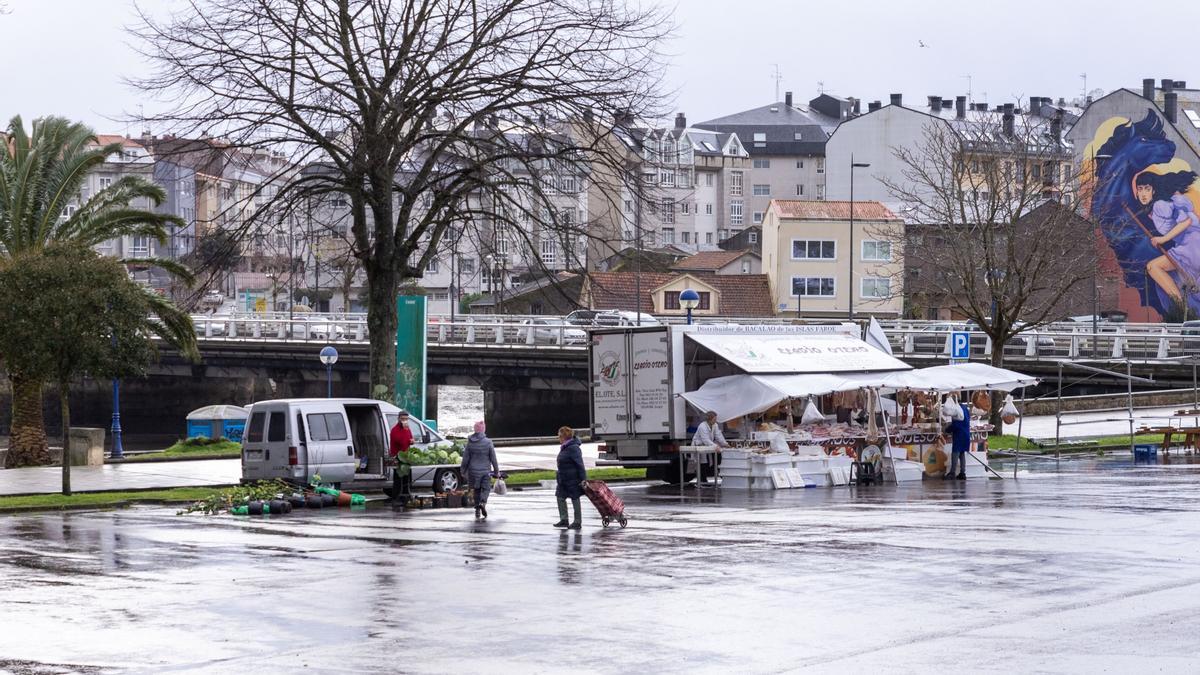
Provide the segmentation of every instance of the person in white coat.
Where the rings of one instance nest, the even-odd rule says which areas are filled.
[[[705,414],[705,419],[699,424],[693,437],[692,444],[698,447],[716,446],[720,448],[730,448],[729,444],[724,437],[715,412],[711,411]],[[711,462],[714,466],[719,461],[715,456],[710,459],[706,457],[702,463],[706,464]],[[703,470],[698,472],[697,483],[698,485],[707,473],[700,467],[696,467]]]

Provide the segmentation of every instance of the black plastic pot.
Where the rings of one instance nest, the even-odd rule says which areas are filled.
[[[264,511],[263,507],[264,503],[261,501],[250,501],[247,506],[248,506],[248,515],[263,515]]]
[[[305,499],[306,506],[310,509],[321,509],[323,506],[323,501],[320,494],[313,494],[307,496]]]
[[[322,505],[325,507],[332,507],[337,505],[337,499],[335,496],[327,494],[321,494]]]
[[[270,514],[283,514],[290,513],[292,509],[291,504],[284,500],[278,499],[280,500],[270,500],[269,502]]]

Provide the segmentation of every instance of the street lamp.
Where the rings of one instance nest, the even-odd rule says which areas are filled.
[[[111,429],[112,441],[111,458],[116,459],[122,459],[124,456],[124,452],[122,440],[122,431],[120,417],[120,401],[119,397],[120,389],[120,379],[115,376],[112,380],[112,410]],[[117,341],[115,331],[110,339],[115,352]],[[64,457],[68,457],[69,449],[64,449]]]
[[[855,162],[852,153],[850,167],[850,196],[849,219],[850,232],[848,293],[849,299],[849,304],[848,317],[852,322],[854,318],[853,299],[854,243],[854,170],[857,168],[866,168],[870,166],[870,163]]]
[[[681,307],[687,311],[687,324],[691,325],[693,321],[692,313],[694,309],[698,307],[700,303],[700,297],[697,291],[688,287],[680,293],[679,300]]]
[[[321,349],[319,356],[322,363],[326,366],[327,372],[327,398],[332,398],[332,368],[338,359],[338,351],[332,346],[327,345]]]

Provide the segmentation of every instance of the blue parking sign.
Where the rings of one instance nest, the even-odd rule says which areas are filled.
[[[969,359],[970,351],[970,334],[967,332],[953,332],[951,336],[951,358],[955,360],[965,360]]]

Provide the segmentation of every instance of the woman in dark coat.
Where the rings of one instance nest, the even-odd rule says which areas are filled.
[[[581,508],[580,499],[583,494],[582,481],[586,480],[586,468],[583,461],[580,441],[575,436],[572,427],[564,426],[558,430],[558,437],[561,444],[557,459],[557,479],[556,494],[560,519],[554,526],[558,528],[581,529]],[[574,520],[568,525],[567,498],[571,500],[574,512]]]
[[[474,498],[476,519],[487,519],[486,507],[492,484],[492,477],[500,473],[493,443],[486,435],[486,429],[484,421],[479,421],[474,424],[474,433],[469,437],[463,452],[460,468],[461,474],[466,476]]]

